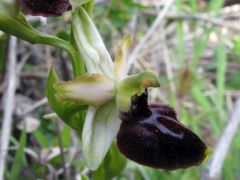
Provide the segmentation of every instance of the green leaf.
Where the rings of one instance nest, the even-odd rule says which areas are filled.
[[[159,87],[160,85],[159,79],[157,75],[152,71],[144,71],[136,75],[133,75],[129,76],[121,81],[117,84],[117,90],[116,99],[118,108],[120,111],[127,112],[129,109],[131,104],[131,100],[132,96],[136,95],[140,95],[139,96],[144,92],[146,88],[151,87]]]
[[[38,142],[41,146],[41,147],[46,148],[50,147],[49,146],[48,141],[50,139],[46,138],[46,137],[45,133],[40,130],[36,130],[38,131],[35,131],[32,133],[37,140]]]
[[[202,84],[196,83],[192,88],[191,92],[194,100],[195,100],[197,104],[199,104],[206,113],[208,113],[209,118],[212,125],[212,127],[216,133],[217,134],[221,133],[220,132],[220,129],[217,115],[214,110],[214,105],[210,102],[209,98],[204,95],[203,91],[200,86]]]
[[[6,63],[5,61],[7,53],[7,37],[3,35],[2,36],[0,31],[0,72],[3,72],[4,71],[5,63]]]
[[[59,81],[57,76],[55,73],[53,68],[51,68],[49,72],[49,74],[46,86],[46,93],[49,105],[57,114],[64,122],[73,128],[79,133],[81,133],[84,119],[85,119],[85,115],[87,107],[88,106],[82,106],[78,104],[73,103],[63,102],[58,101],[55,97],[56,91],[53,87],[54,84]]]
[[[81,56],[85,63],[87,70],[88,73],[94,73],[105,74],[107,77],[112,78],[114,77],[114,69],[112,60],[107,50],[97,29],[95,25],[84,8],[82,7],[78,7],[73,14],[72,25],[73,33],[75,41]]]
[[[54,87],[56,91],[55,97],[60,101],[71,102],[83,105],[99,106],[114,98],[115,92],[115,83],[109,79],[105,76],[100,74],[92,74],[90,75],[86,75],[82,76],[70,81],[64,82],[58,82],[54,84]]]
[[[14,180],[20,179],[19,178],[19,176],[20,172],[22,166],[23,168],[23,158],[25,157],[24,153],[24,149],[26,145],[26,140],[27,138],[26,131],[25,128],[22,132],[20,139],[18,148],[15,156],[11,170],[11,178],[9,179]]]
[[[117,143],[113,143],[104,160],[100,167],[95,171],[93,172],[93,176],[94,180],[102,180],[100,179],[110,180],[115,177],[119,175],[123,170],[127,164],[127,159],[120,153],[116,144]]]
[[[63,147],[66,147],[67,148],[71,146],[71,128],[69,126],[65,125],[62,130],[61,132],[62,140]]]
[[[240,50],[239,52],[240,46],[240,38],[233,38],[233,48],[232,52],[234,59],[238,60],[239,62],[240,58]]]
[[[86,175],[84,175],[80,174],[81,178],[79,179],[84,180],[89,180],[89,177]]]
[[[127,25],[134,15],[139,14],[143,8],[145,8],[140,1],[132,0],[120,0],[122,1],[116,0],[112,0],[110,4],[109,5],[109,11],[105,11],[106,7],[103,7],[104,10],[107,17],[115,27],[121,29],[127,26]],[[100,7],[95,7],[98,8]]]
[[[87,163],[88,167],[92,170],[96,170],[101,164],[107,152],[111,145],[114,138],[115,138],[120,126],[120,120],[118,117],[118,112],[116,106],[115,101],[110,101],[99,108],[97,109],[90,107],[87,114],[83,129],[82,139],[82,143],[83,153]]]
[[[132,0],[123,0],[124,4],[128,6],[130,8],[147,8],[147,6],[144,6],[141,2],[137,3],[139,2]]]
[[[213,1],[210,1],[209,7],[209,11],[211,11],[215,14],[219,14],[220,11],[224,3],[224,0],[217,0]]]
[[[217,86],[217,104],[216,104],[218,108],[220,114],[222,111],[222,109],[224,104],[224,100],[225,82],[225,76],[227,65],[227,53],[225,45],[223,43],[219,43],[217,46],[215,54],[215,58],[217,66],[216,80]]]

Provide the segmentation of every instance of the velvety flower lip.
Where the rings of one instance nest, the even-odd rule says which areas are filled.
[[[34,16],[38,16],[39,15],[48,17],[49,16],[59,16],[63,14],[63,13],[72,9],[72,7],[68,0],[19,0],[19,2],[24,12],[28,13]]]
[[[173,109],[166,105],[151,105],[146,107],[147,99],[147,91],[140,96],[136,96],[132,98],[132,105],[130,111],[127,113],[121,114],[122,123],[117,137],[117,143],[120,151],[128,158],[138,163],[155,168],[159,168],[169,170],[174,170],[180,168],[186,168],[200,164],[206,157],[207,148],[203,141],[194,133],[179,122]],[[140,104],[144,106],[146,108],[141,108]]]

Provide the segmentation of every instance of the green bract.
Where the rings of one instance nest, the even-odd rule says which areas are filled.
[[[93,9],[95,2],[95,0],[70,0],[71,5],[72,3],[73,8],[77,8],[78,7],[83,6],[88,13],[91,13]]]
[[[83,7],[78,7],[73,14],[73,34],[79,51],[86,65],[86,66],[88,73],[102,73],[109,77],[109,78],[113,78],[113,73],[114,75],[113,68],[113,63],[109,54],[103,42],[99,33],[91,19],[88,14]]]

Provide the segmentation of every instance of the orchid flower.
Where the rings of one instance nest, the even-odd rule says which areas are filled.
[[[121,111],[126,111],[131,105],[131,97],[136,94],[140,94],[144,92],[147,87],[158,87],[160,84],[157,75],[151,71],[146,71],[136,75],[126,76],[125,68],[126,70],[127,53],[128,49],[131,44],[131,39],[129,35],[120,42],[118,54],[114,63],[105,47],[105,46],[94,24],[86,11],[80,6],[73,15],[73,33],[79,51],[85,63],[87,71],[86,75],[78,77],[76,79],[66,82],[58,82],[54,84],[55,92],[56,90],[55,97],[60,101],[64,101],[77,104],[84,106],[88,105],[89,106],[83,128],[82,137],[82,144],[83,152],[89,167],[93,170],[95,170],[99,167],[112,143],[113,139],[115,138],[120,127],[120,122],[118,112]]]
[[[183,168],[199,164],[205,157],[207,148],[203,142],[193,133],[182,125],[176,118],[174,111],[170,108],[163,108],[166,106],[148,106],[147,99],[141,101],[147,88],[160,86],[159,78],[153,71],[144,71],[135,75],[127,75],[126,69],[128,50],[131,44],[131,37],[127,36],[119,43],[117,56],[114,62],[111,58],[94,24],[86,11],[82,7],[78,7],[73,14],[73,34],[79,51],[86,66],[87,74],[66,82],[59,81],[54,84],[55,93],[55,97],[58,101],[71,103],[79,105],[83,107],[88,106],[88,109],[84,123],[81,137],[82,141],[83,154],[90,169],[95,170],[100,166],[113,141],[117,137],[117,143],[120,150],[126,157],[139,163],[153,167],[169,169]],[[196,145],[191,149],[187,149],[192,142]],[[164,146],[163,138],[166,138],[168,145]],[[180,161],[173,161],[168,158],[178,158]],[[173,142],[178,142],[178,145],[170,147]],[[172,149],[171,153],[166,154],[168,148]],[[149,147],[143,148],[146,143],[150,143]],[[174,151],[181,152],[174,157]],[[133,96],[140,100],[133,101]],[[155,128],[155,135],[150,128]],[[194,153],[194,149],[198,149],[198,153]],[[192,153],[185,156],[185,152]]]

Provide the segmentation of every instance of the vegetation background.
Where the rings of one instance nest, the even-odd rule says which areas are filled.
[[[240,96],[240,6],[239,1],[232,1],[214,0],[210,1],[200,0],[178,0],[174,1],[154,0],[98,0],[96,4],[93,18],[112,56],[114,57],[119,39],[128,34],[133,34],[134,44],[130,53],[130,61],[131,65],[130,74],[146,69],[151,69],[159,73],[162,88],[151,90],[149,102],[155,102],[169,104],[177,109],[179,120],[201,137],[213,152],[209,159],[199,166],[171,172],[144,167],[129,161],[125,169],[115,179],[157,180],[161,179],[168,180],[209,179],[209,173],[212,169],[211,164],[214,158],[218,165],[223,166],[214,178],[230,180],[240,179],[240,144],[239,119],[240,103],[235,103]],[[52,112],[48,105],[45,96],[45,87],[49,66],[53,64],[63,80],[72,79],[71,66],[66,53],[58,49],[50,47],[30,44],[20,40],[14,41],[6,35],[0,32],[0,100],[7,99],[6,88],[8,86],[9,70],[13,67],[7,62],[13,52],[17,55],[16,67],[12,72],[15,76],[15,94],[12,106],[14,107],[12,130],[7,161],[6,179],[95,179],[101,179],[103,173],[107,174],[111,172],[101,172],[93,173],[86,167],[82,156],[80,143],[76,135],[68,126],[61,121],[44,119],[44,114]],[[70,14],[66,13],[62,18],[27,17],[32,24],[41,31],[56,35],[64,39],[70,39]],[[0,119],[2,123],[6,106],[2,103],[0,109]],[[215,158],[217,153],[225,157],[224,150],[226,150],[226,157],[221,164],[221,158]],[[215,146],[221,142],[226,145],[230,145],[229,149],[223,146]],[[26,131],[22,129],[24,121],[27,125]],[[226,127],[230,127],[227,133],[223,133]],[[167,10],[165,14],[161,17],[163,10]],[[235,119],[235,114],[239,114]]]

